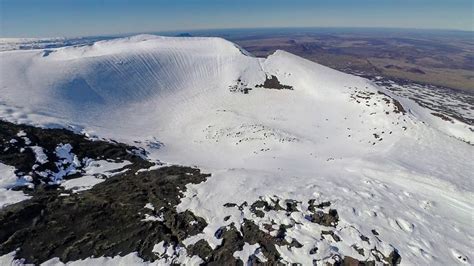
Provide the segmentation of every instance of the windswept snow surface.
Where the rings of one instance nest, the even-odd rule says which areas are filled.
[[[261,196],[276,196],[306,202],[311,198],[330,201],[339,212],[340,224],[353,226],[366,236],[375,228],[381,239],[398,250],[404,265],[450,265],[464,263],[470,264],[474,258],[473,205],[473,127],[458,121],[443,121],[412,101],[396,96],[364,79],[336,71],[282,51],[278,51],[267,58],[255,58],[244,53],[234,44],[219,38],[173,38],[148,35],[97,42],[89,46],[57,48],[48,50],[8,51],[0,52],[0,114],[2,119],[48,127],[57,126],[71,127],[95,135],[142,146],[150,152],[150,157],[169,163],[196,165],[213,176],[206,182],[189,186],[178,208],[183,211],[188,209],[205,219],[209,226],[189,243],[205,238],[212,247],[221,243],[213,234],[219,227],[234,222],[238,225],[244,217],[234,215],[226,222],[221,221],[236,210],[223,208],[224,203],[253,202]],[[287,262],[311,263],[310,254],[288,249],[281,252]],[[280,83],[294,88],[280,90],[255,87],[271,76],[277,77]],[[290,231],[304,246],[303,252],[317,242],[311,235]],[[233,86],[252,89],[247,93],[231,90]],[[159,140],[159,145],[149,146],[149,139]],[[406,113],[396,108],[399,101]],[[246,258],[250,251],[240,254]],[[356,252],[353,257],[362,258]]]

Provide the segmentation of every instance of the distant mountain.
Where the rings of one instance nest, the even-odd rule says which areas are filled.
[[[132,37],[101,41],[82,46],[0,52],[0,118],[16,124],[4,124],[3,149],[11,149],[18,156],[27,150],[30,164],[20,171],[6,159],[0,159],[5,173],[22,179],[33,193],[32,199],[0,209],[0,221],[12,221],[25,216],[21,209],[40,204],[46,210],[57,208],[67,216],[68,205],[74,214],[89,213],[99,221],[92,226],[89,234],[70,225],[59,228],[56,221],[69,217],[45,212],[44,228],[55,228],[69,237],[52,238],[47,246],[57,247],[49,253],[42,250],[43,244],[32,247],[10,235],[0,236],[2,260],[9,264],[17,253],[27,257],[27,262],[64,262],[83,259],[82,263],[193,263],[257,263],[348,263],[371,262],[391,264],[441,264],[470,263],[471,249],[472,180],[473,134],[472,126],[453,118],[443,116],[368,80],[334,70],[280,50],[263,59],[255,57],[233,43],[220,38],[185,38],[140,35]],[[90,157],[103,163],[129,161],[130,165],[103,176],[107,181],[74,193],[64,182],[89,175],[96,177],[105,171],[88,172],[85,163]],[[63,195],[41,192],[42,186],[52,181]],[[75,164],[77,172],[54,179],[59,171]],[[73,131],[55,133],[40,131],[54,127],[67,128]],[[207,177],[194,168],[160,168],[166,165],[184,165],[198,167]],[[4,183],[0,193],[9,193],[16,183]],[[42,184],[24,176],[45,174]],[[97,154],[93,143],[99,139],[104,158]],[[75,147],[64,152],[64,146],[74,140]],[[41,229],[26,226],[23,232],[37,232]],[[34,129],[16,125],[20,123],[38,126]],[[87,209],[81,202],[89,202],[94,208]],[[117,227],[117,234],[112,234],[109,227]],[[107,222],[113,217],[117,224]]]
[[[177,34],[176,37],[191,37],[193,36],[189,33],[179,33],[181,34]]]

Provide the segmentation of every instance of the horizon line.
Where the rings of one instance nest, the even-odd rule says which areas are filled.
[[[70,39],[79,38],[109,37],[124,37],[142,34],[151,34],[155,35],[162,34],[190,33],[194,32],[219,31],[252,30],[277,30],[306,29],[308,30],[313,29],[325,29],[364,30],[389,30],[414,31],[437,32],[453,32],[470,34],[474,34],[474,28],[469,30],[463,29],[441,28],[427,28],[405,27],[387,27],[383,26],[379,27],[367,26],[359,26],[355,27],[347,26],[278,26],[274,27],[237,27],[209,28],[187,29],[140,31],[120,33],[108,33],[88,35],[55,36],[27,37],[0,36],[0,39],[37,39],[60,38]]]

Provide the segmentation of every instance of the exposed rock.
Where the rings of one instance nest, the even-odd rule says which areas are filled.
[[[438,113],[432,112],[431,114],[440,118],[445,121],[453,122],[453,120],[447,116],[440,113]]]
[[[135,174],[124,174],[112,177],[88,190],[80,193],[73,193],[68,196],[59,196],[61,190],[37,190],[32,199],[8,206],[0,211],[0,254],[4,254],[17,250],[16,257],[25,259],[27,263],[40,263],[57,256],[64,262],[92,257],[111,256],[136,252],[146,260],[152,261],[157,258],[152,252],[153,246],[162,241],[177,244],[189,236],[201,233],[207,223],[189,211],[177,213],[175,207],[178,203],[186,184],[203,182],[209,175],[201,174],[199,170],[187,167],[171,166],[152,171]],[[150,202],[163,213],[164,221],[143,221],[143,206]]]
[[[281,90],[284,89],[289,90],[293,90],[293,87],[288,85],[284,85],[280,83],[277,77],[273,75],[271,75],[269,79],[268,74],[263,84],[256,85],[256,87],[260,88],[273,89]]]
[[[324,235],[330,235],[334,240],[334,241],[338,242],[341,241],[340,237],[335,234],[334,231],[324,231],[324,229],[321,233],[321,236],[324,237]]]
[[[324,213],[323,211],[315,211],[317,212],[311,214],[306,217],[309,221],[325,226],[331,227],[335,227],[339,221],[339,217],[336,209],[330,209],[328,213]]]
[[[209,245],[205,240],[202,239],[200,240],[194,244],[187,247],[187,250],[188,252],[191,256],[196,255],[205,260],[208,260],[213,251],[211,247]]]
[[[52,180],[51,175],[42,175],[38,173],[48,170],[54,173],[59,171],[57,162],[61,160],[57,155],[55,151],[59,145],[68,144],[72,147],[71,152],[78,157],[79,160],[86,158],[98,160],[101,159],[106,159],[114,161],[130,161],[137,168],[148,168],[154,164],[141,158],[145,156],[144,151],[134,147],[119,143],[99,140],[88,140],[86,136],[75,134],[67,129],[45,129],[24,125],[18,125],[8,122],[0,121],[0,155],[0,162],[15,167],[17,175],[30,174],[33,180],[32,183],[36,186],[41,184],[48,185]],[[29,147],[37,145],[42,148],[47,158],[47,162],[43,164],[37,164],[34,152]],[[76,175],[65,176],[64,179],[80,177],[81,168],[79,168]],[[26,136],[22,137],[16,136],[20,131]],[[25,143],[26,138],[30,144]],[[16,140],[12,143],[12,139]]]
[[[388,103],[386,99],[387,98],[391,99],[392,100],[394,109],[393,112],[398,113],[405,114],[406,112],[406,111],[402,105],[399,101],[380,91],[378,91],[378,93],[385,96],[386,98],[381,98],[383,99]]]
[[[373,261],[360,261],[352,257],[348,256],[346,256],[342,261],[337,264],[333,264],[335,265],[348,266],[375,266],[375,262]]]

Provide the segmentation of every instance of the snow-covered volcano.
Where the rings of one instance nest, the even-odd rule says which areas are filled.
[[[215,237],[216,230],[233,222],[238,225],[245,216],[223,206],[227,203],[242,203],[275,196],[305,202],[312,198],[330,201],[338,210],[340,219],[338,232],[343,241],[333,246],[318,246],[328,254],[338,251],[360,259],[368,259],[373,254],[359,254],[350,244],[367,245],[354,238],[353,228],[367,236],[375,229],[384,242],[397,249],[402,256],[404,264],[438,264],[469,263],[474,235],[472,231],[473,164],[470,158],[474,158],[472,127],[454,119],[433,115],[431,110],[419,106],[409,99],[400,98],[365,79],[336,71],[282,51],[278,51],[267,58],[256,58],[234,44],[219,38],[175,38],[141,35],[132,37],[98,42],[91,45],[38,50],[0,52],[0,116],[5,120],[48,127],[68,127],[92,136],[120,141],[145,148],[151,157],[170,164],[194,165],[212,174],[212,179],[189,187],[177,210],[189,210],[206,219],[208,225],[202,234],[189,239],[190,244],[204,238],[214,248],[222,241]],[[304,246],[298,249],[281,248],[280,253],[285,261],[311,264],[318,255],[310,255],[310,250],[318,240],[311,234],[315,229],[302,222],[298,226],[288,229],[288,235],[298,240]],[[283,223],[288,219],[274,214],[273,220]],[[291,217],[295,221],[305,220],[301,217]]]

